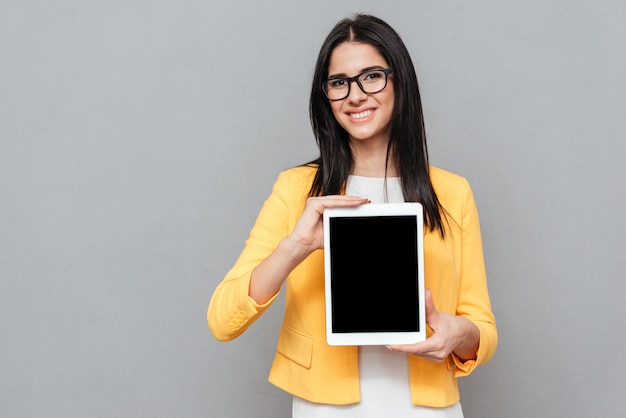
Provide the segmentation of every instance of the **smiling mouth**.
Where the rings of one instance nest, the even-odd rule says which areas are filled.
[[[362,112],[356,113],[350,113],[349,116],[355,119],[361,119],[366,117],[372,114],[373,112],[374,111],[370,109]]]

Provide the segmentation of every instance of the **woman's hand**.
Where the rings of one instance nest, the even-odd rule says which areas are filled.
[[[326,208],[347,207],[356,207],[370,202],[368,199],[352,196],[329,195],[331,196],[314,197],[308,198],[302,215],[296,224],[292,233],[287,239],[291,241],[295,248],[300,248],[303,252],[303,259],[315,250],[323,248],[323,213]]]
[[[252,271],[248,293],[257,303],[263,304],[276,294],[292,270],[314,251],[323,247],[323,213],[326,208],[343,207],[355,207],[371,202],[367,199],[358,197],[331,195],[333,196],[314,197],[307,200],[305,208],[291,235],[281,240],[275,250]]]
[[[478,328],[469,320],[463,317],[437,311],[434,305],[430,288],[425,291],[425,301],[426,321],[434,333],[425,341],[414,344],[396,345],[386,346],[392,350],[402,352],[410,353],[434,362],[443,362],[452,351],[463,361],[475,359],[480,337]]]

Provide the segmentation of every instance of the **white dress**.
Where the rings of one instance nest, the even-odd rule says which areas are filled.
[[[412,405],[410,397],[408,363],[407,354],[391,351],[383,346],[361,346],[359,350],[359,369],[361,402],[349,405],[334,405],[313,403],[297,397],[293,399],[292,418],[464,418],[460,402],[445,408],[436,408]],[[399,178],[388,178],[385,183],[385,179],[354,176],[349,176],[346,189],[347,195],[369,198],[374,203],[392,203],[404,201],[401,189]]]

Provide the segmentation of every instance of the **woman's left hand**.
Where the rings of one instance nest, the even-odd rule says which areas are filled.
[[[409,353],[436,362],[442,362],[453,352],[462,360],[468,360],[475,359],[480,337],[478,328],[467,318],[437,311],[432,299],[432,292],[428,288],[425,293],[425,300],[426,322],[433,331],[432,335],[424,341],[415,344],[393,345],[386,346],[391,350]]]

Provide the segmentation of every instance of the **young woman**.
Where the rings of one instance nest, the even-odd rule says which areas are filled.
[[[421,106],[416,74],[407,49],[396,32],[385,22],[373,16],[359,15],[339,22],[324,41],[316,65],[310,100],[310,115],[320,154],[316,161],[281,173],[262,209],[239,258],[215,291],[208,309],[208,323],[217,340],[230,341],[245,331],[272,303],[286,281],[285,314],[269,381],[294,395],[293,417],[462,417],[457,380],[491,358],[497,345],[497,332],[488,294],[477,211],[469,184],[464,178],[429,165]],[[329,207],[354,207],[371,202],[398,202],[416,201],[424,205],[425,240],[426,319],[429,326],[428,340],[416,344],[382,347],[339,347],[326,345],[323,262],[322,212]]]

